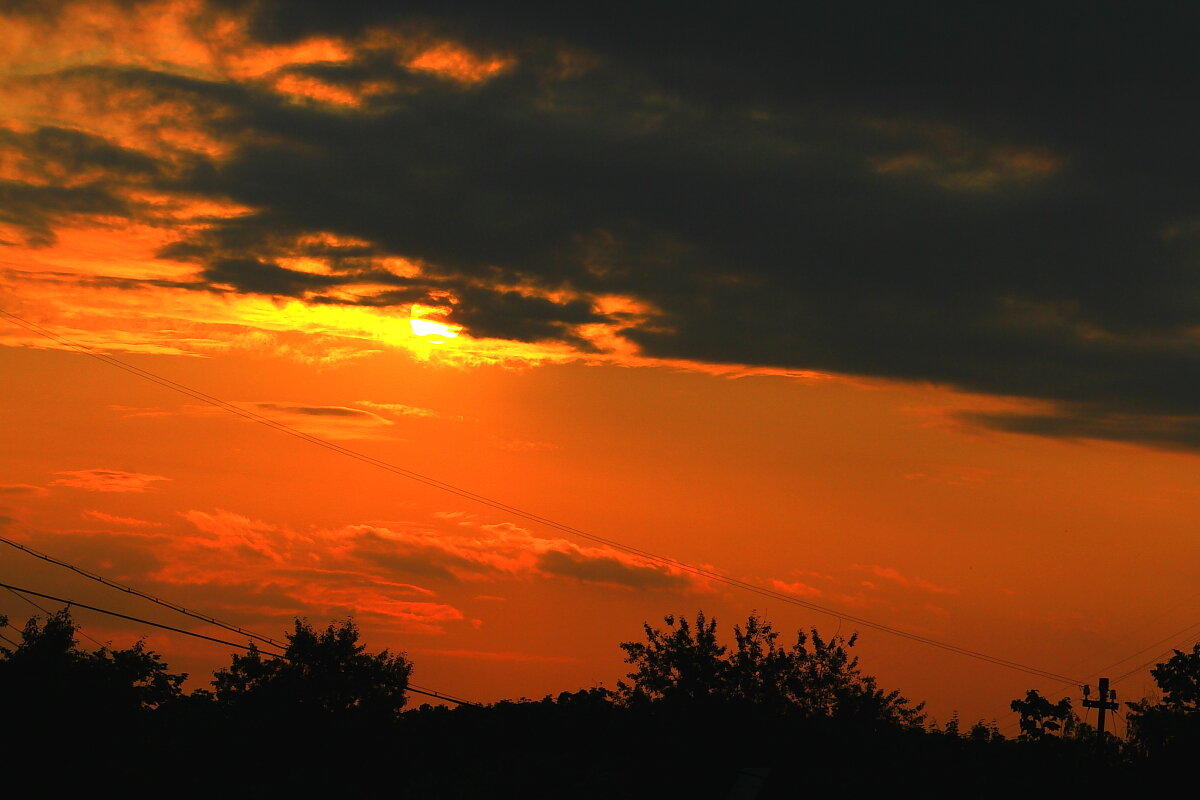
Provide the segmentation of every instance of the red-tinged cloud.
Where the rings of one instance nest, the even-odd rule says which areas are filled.
[[[182,512],[181,516],[195,527],[202,535],[185,540],[191,547],[233,553],[256,564],[263,561],[279,564],[295,557],[297,549],[293,545],[304,543],[304,538],[286,529],[230,512],[219,509],[211,513],[194,510]]]
[[[799,581],[795,581],[787,582],[776,579],[772,579],[771,584],[773,588],[791,594],[804,597],[821,597],[824,593],[821,589]]]
[[[118,516],[97,510],[88,509],[83,512],[84,516],[103,522],[129,528],[153,528],[162,527],[162,523],[155,522],[134,518]]]
[[[936,594],[958,594],[959,590],[955,588],[941,586],[920,578],[912,578],[904,575],[894,568],[875,565],[857,567],[886,580],[903,587]]]
[[[943,615],[948,613],[945,609],[932,605],[923,598],[923,594],[957,595],[957,589],[940,586],[923,579],[906,576],[893,568],[876,565],[851,565],[838,575],[812,572],[797,573],[802,579],[781,579],[773,578],[768,581],[772,588],[822,606],[861,609],[875,608],[908,609]],[[880,580],[866,580],[861,577],[864,570]]]
[[[188,527],[154,539],[155,564],[146,578],[158,584],[203,588],[215,596],[240,596],[239,607],[248,606],[251,595],[261,607],[265,596],[276,597],[277,616],[300,613],[321,616],[353,615],[370,617],[376,625],[415,632],[433,632],[466,619],[456,607],[435,600],[438,585],[513,580],[571,580],[626,590],[693,591],[705,588],[688,573],[604,547],[582,547],[562,539],[537,537],[512,524],[483,525],[454,516],[439,519],[432,528],[413,524],[363,525],[301,531],[223,510],[203,511],[193,509],[179,514]],[[131,527],[114,517],[113,527],[132,532]]]
[[[159,565],[147,578],[164,585],[205,587],[217,598],[227,594],[254,599],[258,614],[273,608],[276,615],[351,616],[370,618],[374,625],[398,631],[430,633],[440,631],[442,625],[462,620],[463,616],[453,605],[425,600],[435,594],[431,589],[397,580],[383,571],[344,554],[344,536],[338,531],[301,532],[219,509],[212,512],[190,510],[179,515],[195,530],[179,532],[155,549]]]
[[[426,633],[441,633],[447,624],[463,621],[465,617],[456,607],[444,603],[398,599],[395,592],[384,586],[334,585],[315,580],[290,589],[290,594],[312,613],[324,616],[352,613],[357,617],[370,617],[377,620],[383,620],[404,631]]]
[[[163,476],[97,468],[84,470],[61,471],[54,474],[65,476],[51,482],[51,486],[64,486],[97,492],[144,492],[152,490],[154,482],[170,480]]]
[[[354,533],[352,554],[391,570],[434,578],[465,580],[493,580],[501,578],[566,577],[591,583],[630,588],[680,591],[701,590],[704,583],[683,570],[605,547],[584,547],[560,538],[541,538],[513,524],[481,525],[465,519],[449,530],[427,530],[414,527],[394,528],[361,526],[347,530]]]

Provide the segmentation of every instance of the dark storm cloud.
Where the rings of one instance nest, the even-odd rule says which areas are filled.
[[[74,219],[101,217],[131,217],[137,214],[136,206],[120,195],[120,188],[135,184],[150,184],[160,176],[161,166],[156,160],[136,150],[119,146],[99,136],[56,126],[40,126],[26,132],[0,128],[0,164],[6,167],[4,179],[0,179],[0,221],[21,230],[26,244],[37,247],[51,245],[56,241],[55,228]]]
[[[201,276],[204,280],[216,284],[227,284],[242,292],[278,295],[302,295],[309,290],[336,285],[343,282],[334,277],[314,274],[287,269],[272,263],[249,259],[219,259],[202,271]]]
[[[55,126],[45,126],[28,133],[21,133],[0,129],[0,149],[19,156],[23,170],[40,178],[76,176],[98,170],[106,177],[117,175],[155,175],[158,171],[158,164],[141,152],[114,145],[101,137]]]
[[[128,215],[128,205],[102,188],[94,186],[66,187],[61,186],[33,185],[20,181],[0,180],[0,222],[9,224],[21,230],[28,245],[37,247],[53,244],[56,240],[54,227],[74,217],[94,215]],[[0,244],[12,245],[17,243],[0,241]]]
[[[578,300],[558,303],[542,297],[528,297],[516,291],[493,290],[469,285],[458,292],[458,299],[462,310],[454,314],[455,322],[465,325],[474,335],[509,338],[524,341],[537,341],[554,338],[571,339],[566,325],[603,321],[604,317],[593,312],[590,303]]]
[[[391,87],[352,109],[289,100],[262,83],[228,84],[134,70],[110,71],[110,80],[192,103],[212,136],[238,144],[230,159],[196,162],[175,178],[174,188],[242,203],[254,212],[193,235],[163,253],[196,261],[207,285],[328,302],[389,305],[455,296],[450,318],[480,336],[575,342],[574,326],[601,319],[588,298],[613,293],[639,298],[660,312],[648,326],[625,332],[651,356],[820,370],[923,381],[1062,404],[1044,416],[973,415],[972,422],[1005,430],[1194,447],[1193,419],[1200,419],[1200,150],[1200,113],[1194,110],[1193,44],[1200,27],[1191,10],[1153,11],[1131,4],[844,4],[678,11],[626,6],[443,3],[281,2],[221,0],[213,5],[249,16],[251,35],[272,45],[320,34],[341,37],[357,50],[350,63],[289,66],[289,72],[350,90],[374,81]],[[512,58],[512,66],[484,81],[465,84],[409,68],[361,42],[379,26]],[[328,250],[329,275],[292,271],[281,258],[313,252],[296,243],[315,230],[365,243]],[[399,278],[378,266],[389,255],[422,264],[419,278]],[[396,289],[351,299],[331,290],[360,282]]]
[[[1200,449],[1200,416],[1179,416],[1117,413],[1084,404],[1065,404],[1053,413],[1037,414],[962,412],[957,416],[965,422],[1007,432],[1072,440],[1095,439],[1154,446],[1163,449],[1194,450]]]

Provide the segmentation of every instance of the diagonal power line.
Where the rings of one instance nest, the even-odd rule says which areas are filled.
[[[107,586],[147,600],[176,612],[264,643],[270,644],[286,652],[288,646],[270,637],[225,622],[147,593],[40,552],[1,536],[0,542],[15,547],[26,553],[47,561]],[[459,704],[476,705],[471,702],[425,687],[410,683],[413,690],[431,696],[450,700]],[[50,616],[50,612],[19,591],[40,596],[47,597],[28,590],[17,590],[13,587],[0,584],[6,590]],[[131,617],[126,618],[190,635],[195,635],[190,632]],[[72,601],[64,601],[80,607],[96,610],[115,616],[122,615],[97,609]],[[265,655],[282,658],[288,658],[287,654],[264,651]],[[104,647],[102,643],[84,632],[80,632],[99,646]],[[232,643],[207,637],[200,637],[228,644]]]
[[[863,617],[850,614],[706,568],[693,565],[612,539],[594,534],[374,457],[307,433],[270,418],[128,363],[90,346],[73,341],[0,308],[0,313],[25,329],[143,379],[309,443],[414,481],[546,527],[618,550],[661,565],[775,600],[827,615],[928,646],[1023,673],[1066,683],[1080,683],[1075,679],[1026,664],[921,635]]]
[[[261,635],[238,626],[226,623],[210,616],[191,610],[183,606],[146,593],[122,583],[110,579],[35,550],[0,535],[0,543],[6,544],[35,557],[64,568],[104,585],[144,599],[182,614],[281,649],[286,649],[286,645],[273,638]]]
[[[12,594],[26,603],[41,611],[49,617],[53,613],[48,610],[28,597],[19,593],[8,587],[4,587]],[[79,629],[79,633],[91,641],[99,647],[103,648],[105,645],[82,629]]]
[[[126,620],[143,624],[211,642],[230,646],[244,650],[247,646],[226,640],[128,615],[94,606],[0,582],[0,587],[15,593],[26,594],[58,602]],[[409,683],[406,690],[464,705],[474,706],[479,704]],[[285,654],[263,653],[265,655],[290,661],[297,660]]]

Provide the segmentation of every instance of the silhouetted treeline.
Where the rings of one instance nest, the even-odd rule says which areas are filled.
[[[0,710],[7,725],[9,764],[39,782],[29,796],[51,796],[110,785],[148,787],[167,797],[356,794],[425,798],[530,797],[772,798],[909,790],[923,796],[974,797],[1045,796],[1065,791],[1143,789],[1185,773],[1198,750],[1200,647],[1166,661],[1152,672],[1164,692],[1160,701],[1129,704],[1131,742],[1111,741],[1103,752],[1064,700],[1053,704],[1033,691],[1012,705],[1022,716],[1021,736],[1006,740],[993,725],[980,722],[961,732],[958,718],[937,727],[898,692],[880,689],[851,653],[856,639],[800,632],[786,647],[768,623],[754,616],[735,628],[733,647],[720,644],[714,620],[666,617],[666,628],[645,627],[645,641],[622,643],[631,672],[614,690],[592,688],[545,698],[455,707],[425,705],[402,711],[412,665],[404,654],[367,653],[352,622],[329,625],[323,632],[297,620],[284,658],[258,652],[236,653],[205,690],[182,691],[183,678],[141,644],[125,650],[81,650],[66,611],[26,625],[14,646],[0,647]],[[730,795],[737,784],[759,794]]]

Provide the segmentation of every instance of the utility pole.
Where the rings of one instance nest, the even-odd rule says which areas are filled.
[[[1106,717],[1106,711],[1110,710],[1115,711],[1119,708],[1116,698],[1115,690],[1109,690],[1109,678],[1105,677],[1098,680],[1098,689],[1099,699],[1095,700],[1089,699],[1090,691],[1090,685],[1084,685],[1083,690],[1084,698],[1082,706],[1098,709],[1097,743],[1098,751],[1103,755]]]

